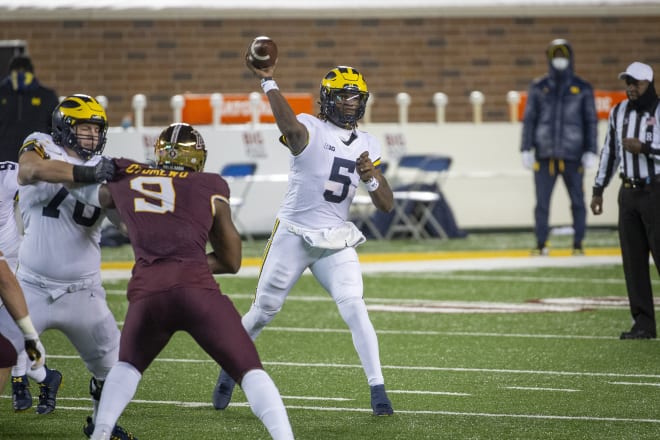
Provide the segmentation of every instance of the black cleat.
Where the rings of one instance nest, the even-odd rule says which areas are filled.
[[[62,375],[59,371],[46,368],[47,374],[43,382],[39,384],[40,391],[39,398],[39,402],[35,412],[41,415],[48,414],[54,411],[56,406],[56,397],[62,382]]]
[[[24,411],[32,407],[32,396],[29,390],[29,383],[27,375],[21,376],[12,376],[12,402],[14,411],[19,412]]]
[[[132,433],[126,430],[119,425],[115,425],[113,431],[107,436],[107,440],[139,440]],[[95,426],[93,422],[92,417],[88,416],[86,420],[86,424],[83,428],[83,432],[87,438],[90,438],[94,432]]]
[[[386,393],[384,385],[376,385],[370,387],[371,391],[371,404],[373,411],[373,415],[378,416],[388,416],[393,414],[393,409],[390,401]]]
[[[655,339],[656,335],[648,331],[641,329],[633,329],[629,331],[621,333],[620,338],[622,340],[647,339]]]
[[[223,369],[220,374],[212,395],[212,402],[215,409],[222,410],[226,408],[230,403],[235,385],[235,382]]]

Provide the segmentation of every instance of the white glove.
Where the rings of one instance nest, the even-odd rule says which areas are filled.
[[[582,157],[581,161],[584,169],[590,169],[594,167],[598,162],[598,155],[595,154],[591,152],[585,152]]]
[[[522,164],[524,168],[530,170],[533,168],[535,161],[534,152],[530,150],[525,150],[527,151],[522,151]]]

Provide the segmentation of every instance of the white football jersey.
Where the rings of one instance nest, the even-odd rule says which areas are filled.
[[[18,164],[14,162],[0,162],[0,250],[8,261],[15,261],[18,256],[18,251],[20,244],[21,236],[16,222],[14,200],[18,189],[17,177],[18,171]]]
[[[359,177],[356,171],[356,161],[362,152],[368,151],[372,162],[377,163],[381,156],[381,147],[376,138],[365,132],[347,130],[308,114],[300,114],[296,118],[307,127],[309,134],[309,144],[300,154],[291,156],[287,193],[278,213],[279,219],[303,228],[320,229],[338,226],[348,219],[349,209],[359,183]]]
[[[45,182],[36,182],[28,185],[19,185],[19,205],[24,225],[24,237],[19,252],[19,266],[39,275],[47,278],[64,282],[74,282],[83,278],[90,278],[99,273],[101,256],[100,249],[101,225],[106,212],[96,207],[83,204],[72,197],[64,185]],[[44,148],[49,160],[59,160],[74,164],[95,165],[102,157],[94,156],[88,161],[69,156],[64,149],[53,142],[51,136],[43,133],[33,133],[26,138],[25,143],[35,139]]]

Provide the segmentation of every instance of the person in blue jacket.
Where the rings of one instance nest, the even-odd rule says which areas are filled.
[[[546,75],[533,81],[530,86],[524,114],[521,150],[523,166],[534,171],[536,202],[534,213],[535,223],[536,246],[531,253],[535,255],[548,255],[549,216],[550,200],[557,178],[561,175],[570,197],[574,231],[573,244],[573,255],[582,255],[586,226],[586,210],[583,185],[585,168],[592,168],[597,160],[597,116],[593,88],[588,82],[574,74],[574,54],[570,43],[564,39],[555,39],[549,44],[546,53],[549,71]]]
[[[18,162],[18,152],[27,136],[34,132],[41,132],[50,134],[52,113],[59,102],[59,98],[54,90],[41,84],[35,76],[33,64],[31,58],[24,54],[13,56],[9,63],[7,76],[0,80],[0,161]]]

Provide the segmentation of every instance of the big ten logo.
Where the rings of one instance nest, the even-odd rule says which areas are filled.
[[[155,160],[154,151],[154,146],[158,138],[158,135],[154,135],[142,134],[142,141],[146,162],[150,162]]]
[[[256,131],[245,131],[242,135],[244,147],[245,152],[248,157],[253,158],[264,158],[267,156],[262,132]]]
[[[387,151],[389,157],[393,158],[397,158],[403,156],[406,152],[407,148],[406,141],[405,137],[403,133],[386,133],[384,137],[385,141],[385,147]]]

